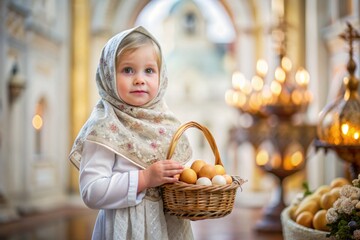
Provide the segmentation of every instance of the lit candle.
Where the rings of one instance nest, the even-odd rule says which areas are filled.
[[[256,70],[260,77],[264,77],[267,74],[268,70],[268,66],[267,62],[263,59],[259,59],[256,64]]]
[[[285,82],[286,77],[286,73],[285,73],[284,69],[280,68],[282,67],[277,67],[275,71],[275,80],[276,80],[282,83]]]
[[[38,114],[37,114],[33,117],[32,122],[32,124],[35,129],[35,152],[39,154],[40,152],[41,154],[41,129],[43,125],[43,121],[42,117]]]
[[[281,67],[285,70],[283,71],[290,72],[292,68],[292,64],[291,60],[287,57],[286,56],[282,58],[281,61]]]
[[[258,166],[262,166],[266,165],[269,161],[269,153],[265,150],[261,150],[257,153],[256,158],[256,163]]]
[[[310,78],[310,76],[308,72],[303,68],[298,68],[300,69],[296,72],[295,77],[296,83],[300,86],[306,88],[309,82]]]
[[[344,122],[346,123],[342,123],[340,128],[341,132],[342,145],[343,144],[359,144],[359,138],[360,128],[348,122]]]

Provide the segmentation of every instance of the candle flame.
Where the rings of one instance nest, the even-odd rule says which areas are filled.
[[[269,160],[269,156],[268,152],[264,150],[260,150],[256,156],[256,161],[257,165],[262,166],[266,165],[267,164]]]
[[[303,68],[299,68],[299,70],[297,71],[295,75],[295,79],[297,83],[298,84],[303,87],[306,87],[308,85],[310,78],[310,76],[308,72]]]
[[[263,77],[267,74],[268,70],[268,66],[267,62],[263,59],[259,59],[257,62],[256,66],[256,70],[258,74],[262,77]]]
[[[347,135],[347,134],[349,130],[349,125],[345,123],[346,124],[342,124],[341,126],[341,130],[343,134]]]
[[[281,66],[286,72],[290,72],[292,68],[292,64],[291,60],[287,57],[283,57],[281,61]]]
[[[275,71],[275,79],[280,82],[282,83],[285,82],[286,77],[286,73],[285,72],[281,67],[277,67]]]
[[[33,127],[37,130],[40,130],[41,129],[43,125],[43,121],[42,117],[38,114],[37,114],[33,117],[32,122]]]
[[[272,93],[276,95],[279,95],[281,92],[282,88],[280,83],[276,81],[272,81],[271,84],[270,88]]]

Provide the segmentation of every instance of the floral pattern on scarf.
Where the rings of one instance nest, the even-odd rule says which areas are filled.
[[[143,106],[138,107],[127,104],[118,96],[116,84],[116,55],[118,51],[118,47],[122,40],[128,35],[133,32],[139,32],[148,36],[158,45],[161,51],[159,43],[147,30],[140,26],[135,28],[124,31],[116,35],[108,41],[102,51],[96,75],[96,81],[99,93],[101,98],[93,110],[89,118],[80,131],[75,141],[69,156],[70,161],[78,168],[80,167],[82,148],[85,141],[91,141],[104,146],[140,167],[145,168],[156,161],[161,160],[165,160],[169,146],[171,140],[180,123],[175,116],[168,108],[163,98],[167,86],[168,80],[162,54],[161,53],[162,63],[160,74],[159,90],[155,98]],[[183,136],[177,144],[175,153],[171,158],[183,164],[184,164],[191,158],[191,149],[185,136]]]

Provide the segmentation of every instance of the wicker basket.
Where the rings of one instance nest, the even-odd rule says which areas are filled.
[[[330,233],[309,228],[308,228],[298,224],[291,219],[290,215],[290,211],[291,207],[287,207],[282,211],[281,215],[281,219],[283,231],[283,234],[284,240],[303,240],[308,239],[325,240],[329,240],[329,238],[326,238],[326,234]]]
[[[184,219],[197,220],[210,219],[223,217],[231,213],[234,203],[237,188],[241,186],[245,181],[236,176],[232,176],[233,183],[222,186],[204,186],[192,184],[188,184],[180,181],[172,184],[164,184],[162,187],[162,195],[164,206],[164,211],[170,214]],[[215,156],[215,164],[223,165],[221,161],[220,156],[215,141],[213,137],[207,128],[195,122],[189,122],[179,127],[173,138],[167,155],[167,159],[170,159],[174,153],[177,142],[185,130],[191,127],[195,127],[202,131],[208,141]]]

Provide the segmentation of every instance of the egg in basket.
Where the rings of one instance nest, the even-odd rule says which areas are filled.
[[[162,197],[164,205],[164,211],[170,214],[184,219],[197,220],[210,219],[223,217],[231,213],[234,204],[237,188],[246,182],[246,181],[237,176],[231,176],[227,174],[222,162],[214,139],[209,130],[204,126],[192,121],[184,124],[178,128],[172,139],[167,156],[167,160],[171,158],[175,150],[177,142],[183,133],[189,128],[193,127],[201,130],[210,145],[215,157],[215,164],[210,164],[202,160],[195,160],[192,164],[190,168],[185,168],[179,177],[179,181],[171,184],[164,184],[161,188]]]

